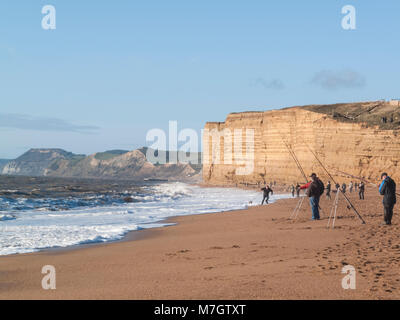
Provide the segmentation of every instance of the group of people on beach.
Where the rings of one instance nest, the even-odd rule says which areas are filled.
[[[326,198],[330,200],[332,189],[331,183],[329,180],[325,188],[324,184],[315,173],[312,173],[310,177],[312,179],[307,183],[301,186],[298,182],[295,187],[293,183],[289,188],[293,198],[295,196],[295,192],[298,198],[301,190],[306,190],[306,194],[310,200],[312,215],[312,220],[320,220],[319,205],[320,197],[326,192]],[[381,182],[379,186],[379,193],[383,196],[384,218],[384,225],[391,225],[393,214],[394,205],[396,204],[396,183],[385,171],[381,176]],[[365,188],[365,183],[362,181],[354,184],[352,180],[347,186],[344,182],[341,187],[340,184],[336,183],[335,188],[336,188],[335,192],[339,192],[346,193],[347,187],[350,193],[358,191],[360,200],[364,200]],[[261,204],[268,204],[269,196],[273,194],[273,191],[269,185],[265,185],[261,190],[263,191],[263,199]]]
[[[351,194],[354,191],[359,193],[359,199],[364,201],[365,197],[365,185],[363,181],[361,181],[358,183],[353,184],[353,181],[351,181],[348,186],[348,189]],[[336,190],[334,191],[337,192],[341,191],[342,193],[346,193],[347,187],[346,183],[343,183],[341,187],[339,183],[338,182],[335,186]],[[326,187],[326,197],[327,199],[331,199],[331,183],[329,180],[328,183]]]
[[[329,180],[325,188],[326,192],[326,197],[327,199],[331,199],[331,192],[337,192],[342,191],[340,192],[346,193],[347,187],[350,193],[352,193],[354,189],[354,191],[359,193],[359,199],[364,201],[365,197],[365,185],[363,181],[361,181],[358,183],[353,184],[353,181],[350,182],[348,186],[344,183],[340,186],[341,185],[337,183],[335,186],[336,190],[332,190],[331,182]],[[297,183],[296,186],[293,183],[289,188],[290,193],[291,191],[292,197],[295,197],[295,192],[297,197],[301,196],[300,195],[300,190],[305,188],[301,187],[299,183]]]

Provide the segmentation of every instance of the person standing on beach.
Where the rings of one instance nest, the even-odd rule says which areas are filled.
[[[299,199],[300,193],[300,189],[301,191],[299,183],[297,183],[296,188],[297,199],[298,197]]]
[[[292,184],[290,188],[291,194],[292,192],[292,197],[296,196],[295,195],[295,188],[293,184]]]
[[[380,184],[379,190],[380,194],[384,196],[383,198],[384,214],[384,221],[383,225],[391,225],[391,222],[393,214],[393,210],[394,206],[396,203],[396,184],[393,179],[390,178],[387,173],[382,173],[381,177],[382,181],[381,186]]]
[[[352,180],[349,184],[349,192],[352,193],[353,189],[353,184]]]
[[[312,213],[312,220],[320,220],[319,207],[319,201],[321,196],[324,192],[325,188],[323,182],[319,179],[315,173],[312,173],[310,177],[311,177],[312,181],[301,187],[301,189],[307,189],[306,193],[309,198],[310,198],[310,202]]]
[[[331,199],[331,183],[329,180],[326,187],[326,199]]]
[[[365,186],[363,181],[361,181],[359,185],[359,198],[360,200],[364,200],[364,198]]]
[[[273,195],[273,190],[269,187],[271,186],[267,185],[265,187],[261,189],[263,192],[263,199],[261,205],[263,205],[265,200],[265,203],[268,204],[269,198],[269,194]]]
[[[346,193],[346,183],[343,183],[342,186],[342,192],[343,194]]]

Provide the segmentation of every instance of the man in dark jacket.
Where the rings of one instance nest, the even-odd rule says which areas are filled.
[[[265,187],[261,189],[263,192],[263,199],[261,205],[265,204],[264,203],[265,200],[266,204],[268,204],[269,198],[269,194],[273,195],[273,190],[268,186],[270,185],[266,185]]]
[[[310,198],[310,202],[312,211],[312,220],[318,220],[320,219],[319,208],[319,203],[320,197],[324,192],[324,186],[323,182],[319,179],[315,173],[312,173],[311,177],[312,181],[301,187],[301,189],[307,188],[306,195]]]
[[[363,181],[361,181],[359,185],[359,198],[360,200],[364,200],[364,198],[365,186]]]
[[[326,187],[326,197],[327,199],[331,199],[331,184],[329,180],[328,183]]]
[[[290,190],[293,198],[295,195],[295,186],[293,184],[290,186]]]
[[[379,190],[380,194],[384,196],[383,198],[384,214],[384,224],[387,225],[391,225],[391,222],[393,214],[393,210],[394,206],[396,203],[396,183],[389,177],[387,173],[383,173],[381,176],[382,182],[379,188]]]

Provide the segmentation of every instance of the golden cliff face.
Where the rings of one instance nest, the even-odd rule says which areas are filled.
[[[368,126],[364,123],[356,122],[349,123],[336,121],[328,115],[307,110],[300,107],[262,112],[248,112],[229,115],[224,123],[210,122],[206,124],[203,139],[210,142],[204,144],[203,173],[203,179],[205,183],[217,185],[230,185],[268,183],[275,181],[282,183],[288,183],[305,182],[303,177],[284,142],[285,140],[294,152],[307,175],[315,172],[325,181],[330,180],[307,147],[308,146],[315,152],[321,161],[339,183],[359,180],[349,175],[361,177],[374,181],[379,181],[381,172],[386,171],[395,179],[400,179],[399,161],[400,157],[400,147],[399,130],[383,130],[376,126]],[[217,143],[209,137],[207,130],[223,132],[226,128],[231,137],[220,139],[220,156],[215,152]],[[253,161],[253,169],[245,174],[238,174],[237,169],[244,166],[241,162],[250,154],[249,161]],[[241,152],[233,152],[232,161],[225,161],[225,154],[234,149],[235,141],[237,146],[242,145]],[[247,147],[248,154],[246,154],[246,145],[248,138],[245,132],[250,129],[254,135],[254,146],[251,140]],[[241,134],[234,135],[235,130],[241,129]],[[252,151],[254,155],[254,160],[250,160]],[[219,158],[219,163],[215,163],[215,158]]]

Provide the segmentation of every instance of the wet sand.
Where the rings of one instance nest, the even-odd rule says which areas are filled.
[[[180,217],[169,220],[178,224],[168,227],[131,232],[122,242],[71,248],[67,250],[54,250],[35,253],[0,257],[0,299],[400,299],[400,230],[396,208],[392,227],[380,226],[382,219],[381,199],[376,189],[367,189],[365,202],[360,201],[354,192],[350,197],[367,222],[364,226],[347,208],[344,200],[340,201],[339,214],[335,230],[326,230],[327,216],[333,201],[321,200],[324,215],[321,221],[310,221],[310,206],[305,202],[296,221],[288,219],[298,199],[282,200],[267,206],[250,208],[246,210]],[[44,265],[53,265],[56,269],[56,290],[43,290],[41,286],[42,277],[41,270]],[[348,263],[356,268],[356,290],[346,290],[342,288],[342,267]]]

